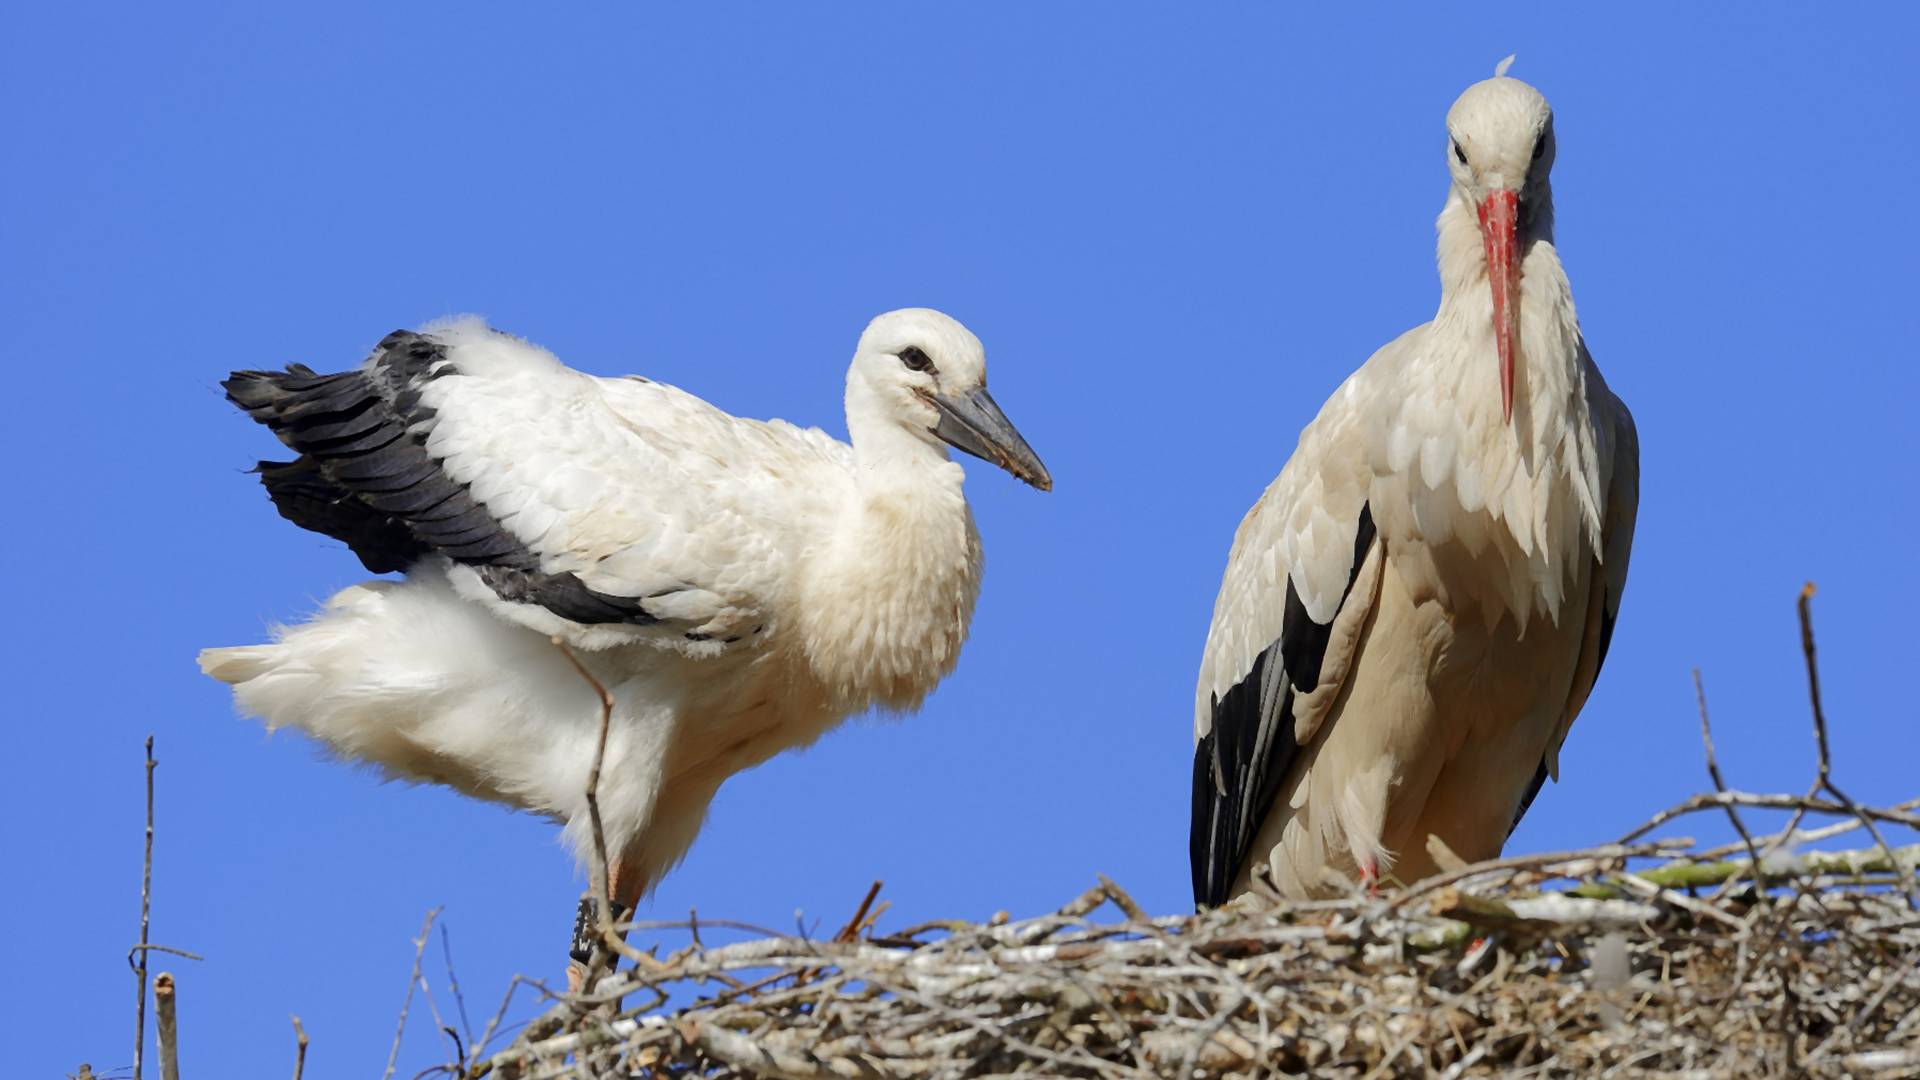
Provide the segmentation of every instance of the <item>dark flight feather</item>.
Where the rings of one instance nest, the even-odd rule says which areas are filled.
[[[1203,907],[1222,905],[1298,753],[1292,705],[1296,691],[1309,692],[1318,687],[1333,622],[1316,623],[1306,611],[1288,577],[1280,637],[1259,654],[1249,671],[1227,693],[1214,699],[1211,730],[1196,746],[1190,857],[1196,905]],[[1344,606],[1376,533],[1369,506],[1362,505],[1352,560],[1338,613]]]
[[[342,540],[372,573],[403,571],[422,558],[436,553],[478,569],[483,580],[504,600],[538,605],[572,622],[648,625],[659,621],[637,598],[598,593],[570,572],[544,573],[539,556],[495,519],[424,447],[436,411],[420,403],[420,387],[433,379],[459,375],[441,342],[420,333],[397,331],[383,339],[367,366],[326,376],[298,363],[282,371],[237,371],[223,383],[230,401],[267,426],[300,457],[292,462],[261,462],[257,471],[281,515],[298,526]]]

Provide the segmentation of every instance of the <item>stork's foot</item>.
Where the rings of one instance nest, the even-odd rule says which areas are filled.
[[[1366,894],[1370,899],[1379,896],[1379,876],[1377,863],[1370,859],[1360,866],[1360,883],[1364,886]]]

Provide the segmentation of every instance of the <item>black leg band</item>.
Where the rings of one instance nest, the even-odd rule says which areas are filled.
[[[569,954],[572,959],[583,964],[589,962],[595,946],[599,943],[594,896],[590,893],[583,896],[577,909],[576,918]],[[610,904],[610,922],[619,923],[626,915],[626,911],[620,904]]]

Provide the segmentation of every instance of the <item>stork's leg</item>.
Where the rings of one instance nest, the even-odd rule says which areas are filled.
[[[1379,890],[1379,875],[1377,863],[1372,859],[1367,859],[1360,868],[1360,874],[1361,884],[1365,887],[1366,893],[1369,898],[1377,897]]]
[[[584,894],[577,910],[567,973],[568,991],[577,994],[583,987],[588,969],[597,954],[604,955],[610,952],[598,935],[594,897],[590,891]],[[624,870],[630,860],[614,859],[609,866],[610,890],[612,897],[611,921],[618,923],[628,918],[645,890],[646,882],[641,872]],[[617,957],[607,956],[602,968],[610,972],[617,964]]]

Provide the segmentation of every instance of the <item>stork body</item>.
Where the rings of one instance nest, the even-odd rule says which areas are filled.
[[[1637,496],[1638,454],[1633,422],[1588,355],[1551,231],[1552,115],[1536,90],[1500,76],[1470,88],[1448,114],[1453,185],[1438,223],[1442,300],[1434,319],[1384,346],[1337,390],[1302,434],[1292,458],[1238,527],[1210,629],[1197,687],[1192,854],[1196,902],[1212,906],[1252,889],[1255,876],[1286,897],[1320,896],[1345,881],[1415,880],[1434,871],[1429,835],[1468,860],[1495,856],[1545,778],[1558,775],[1558,751],[1600,671],[1625,581]]]
[[[345,588],[311,622],[277,632],[273,644],[203,651],[201,668],[233,687],[238,706],[274,727],[297,727],[345,758],[559,819],[583,860],[590,847],[585,787],[600,728],[600,699],[551,639],[564,641],[614,699],[598,793],[618,903],[629,906],[686,853],[722,781],[869,708],[912,711],[956,663],[980,584],[981,545],[944,442],[987,456],[1043,490],[1051,479],[985,391],[984,353],[972,333],[940,313],[915,308],[877,318],[863,336],[847,379],[848,446],[810,428],[735,418],[682,391],[638,377],[598,379],[567,368],[543,350],[469,319],[389,336],[360,369],[323,377],[305,369],[234,373],[229,397],[301,455],[292,463],[262,462],[262,478],[284,517],[345,541],[370,569],[407,575]]]

